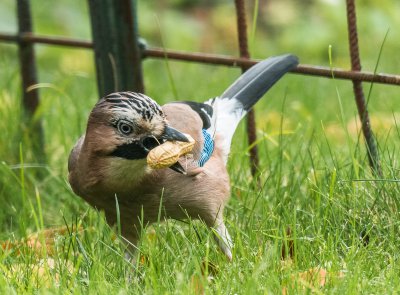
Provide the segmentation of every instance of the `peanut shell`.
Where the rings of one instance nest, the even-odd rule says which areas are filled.
[[[186,134],[185,135],[189,140],[189,142],[173,141],[168,141],[158,146],[151,150],[147,156],[147,162],[150,167],[154,169],[159,169],[166,168],[176,163],[181,156],[186,154],[190,152],[194,147],[195,141],[190,135]]]

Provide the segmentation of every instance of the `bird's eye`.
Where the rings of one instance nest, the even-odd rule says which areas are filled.
[[[119,131],[123,134],[127,135],[131,133],[132,133],[133,129],[131,125],[123,121],[119,121],[117,124],[117,127]]]

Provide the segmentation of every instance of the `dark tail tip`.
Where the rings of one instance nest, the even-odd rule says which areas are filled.
[[[238,78],[220,97],[227,98],[234,98],[241,102],[246,112],[287,72],[293,69],[298,65],[299,61],[297,56],[289,54],[279,56],[271,57],[258,63],[249,69]]]

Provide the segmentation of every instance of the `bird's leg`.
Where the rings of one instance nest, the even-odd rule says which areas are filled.
[[[125,260],[128,264],[128,265],[132,267],[132,270],[136,270],[137,268],[137,262],[139,258],[140,260],[140,252],[137,246],[138,245],[139,235],[137,232],[122,230],[120,238],[123,243],[125,244],[124,255]],[[126,279],[129,284],[132,284],[137,277],[138,273],[134,271],[133,271],[127,273]],[[123,229],[127,229],[125,228],[123,227]]]
[[[214,224],[213,229],[214,238],[221,251],[223,252],[230,262],[232,259],[232,254],[231,250],[233,246],[233,242],[232,241],[229,233],[223,221],[219,220]]]
[[[138,250],[137,246],[138,242],[138,239],[136,235],[134,237],[129,235],[123,234],[122,235],[120,238],[124,243],[125,245],[125,259],[131,263],[131,264],[135,264],[135,262],[138,256],[137,256],[139,251]]]
[[[120,222],[120,225],[117,225],[117,221],[116,214],[112,211],[105,211],[105,215],[107,222],[110,226],[115,228],[116,235],[119,240],[123,242],[124,246],[124,256],[127,261],[134,265],[137,257],[138,250],[137,246],[141,232],[141,228],[135,225],[132,225],[129,221],[125,221],[122,216],[123,222]],[[119,230],[121,235],[118,234]],[[118,230],[118,226],[121,228]]]

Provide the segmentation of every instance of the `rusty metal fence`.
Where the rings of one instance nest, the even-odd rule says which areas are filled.
[[[238,57],[232,56],[177,51],[160,48],[141,46],[139,40],[136,7],[136,0],[88,0],[91,19],[93,42],[89,41],[62,37],[37,35],[32,32],[32,25],[30,5],[30,0],[17,0],[18,34],[12,34],[0,33],[0,41],[17,43],[19,48],[19,54],[23,92],[23,105],[28,116],[32,116],[39,105],[39,96],[37,90],[32,86],[38,83],[36,76],[36,66],[34,50],[34,43],[93,49],[95,53],[95,58],[98,88],[100,96],[110,92],[127,89],[144,93],[141,62],[145,58],[167,58],[173,60],[177,60],[235,67],[239,67],[244,71],[259,61],[251,59],[248,49],[246,13],[244,0],[235,0],[238,40],[240,52]],[[362,87],[362,82],[367,82],[400,85],[400,76],[396,75],[371,73],[362,71],[359,53],[355,0],[346,0],[349,47],[351,62],[351,70],[300,64],[292,73],[305,75],[352,80],[355,99],[366,144],[369,162],[372,169],[377,175],[381,174],[377,145],[371,127],[366,103]],[[257,173],[258,159],[257,147],[251,143],[256,142],[256,130],[255,115],[252,110],[247,117],[247,130],[249,144],[253,146],[250,151],[251,161],[251,170],[253,175]],[[43,143],[43,132],[38,121],[34,127],[38,145]],[[114,81],[114,75],[125,78],[121,81]]]

